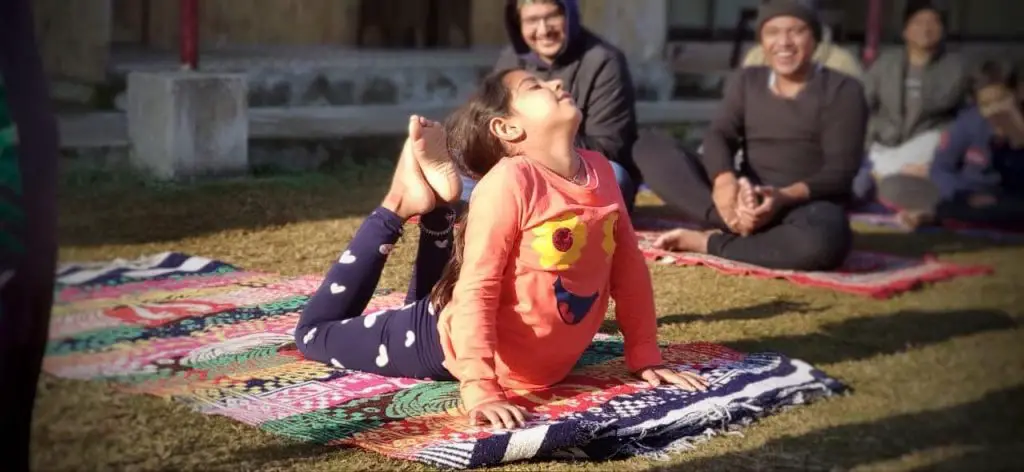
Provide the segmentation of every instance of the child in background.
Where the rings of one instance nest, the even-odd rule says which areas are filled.
[[[472,423],[511,428],[524,424],[527,412],[507,400],[506,390],[540,389],[560,382],[570,372],[602,324],[610,296],[616,300],[616,316],[625,338],[625,358],[628,368],[655,387],[664,382],[692,390],[706,390],[707,383],[696,373],[675,371],[662,365],[651,281],[610,164],[599,154],[572,147],[582,114],[558,81],[544,82],[523,70],[505,70],[486,77],[477,95],[450,118],[445,131],[438,124],[414,116],[391,188],[380,207],[366,219],[306,307],[295,331],[297,346],[306,357],[341,367],[391,376],[459,380],[462,401]],[[360,317],[376,288],[384,264],[407,219],[420,214],[421,236],[406,306]],[[466,214],[460,216],[450,203],[458,201],[462,185],[456,169],[478,181]]]
[[[906,226],[913,228],[937,223],[1015,229],[1024,228],[1024,82],[1020,78],[1019,68],[1003,61],[984,61],[978,65],[972,76],[974,106],[962,111],[955,122],[944,132],[930,169],[928,179],[909,176],[893,177],[883,180],[879,186],[879,199],[899,211],[898,216]]]

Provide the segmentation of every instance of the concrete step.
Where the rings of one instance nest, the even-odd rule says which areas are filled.
[[[440,121],[454,110],[454,104],[432,105],[379,105],[324,107],[320,106],[300,107],[254,107],[249,109],[249,130],[251,139],[333,139],[349,137],[390,136],[405,133],[408,115],[417,114]],[[120,112],[66,113],[58,117],[61,136],[61,146],[67,149],[128,147],[127,116]],[[638,120],[641,125],[700,123],[709,122],[719,101],[709,100],[680,100],[661,102],[638,102],[637,107]]]

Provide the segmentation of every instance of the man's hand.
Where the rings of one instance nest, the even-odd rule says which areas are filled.
[[[687,372],[677,372],[671,369],[661,366],[656,366],[643,369],[637,375],[642,379],[654,387],[658,387],[664,382],[681,387],[685,390],[692,391],[706,391],[708,387],[708,382],[698,374]]]
[[[928,165],[919,163],[909,164],[905,165],[901,168],[900,173],[905,175],[927,179],[929,175],[929,169]]]
[[[469,424],[475,426],[489,425],[495,428],[512,429],[525,425],[528,413],[526,409],[506,401],[496,401],[478,406],[469,412]]]
[[[760,201],[756,206],[752,207],[742,206],[739,211],[739,216],[744,225],[750,227],[754,231],[760,229],[773,221],[783,206],[783,198],[774,187],[766,186],[759,186],[753,189],[753,192]]]

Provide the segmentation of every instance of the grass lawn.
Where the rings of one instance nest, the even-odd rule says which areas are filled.
[[[933,253],[946,260],[995,265],[997,275],[957,279],[884,301],[770,281],[720,275],[708,269],[652,266],[662,339],[717,341],[741,350],[775,350],[809,362],[853,386],[854,393],[770,417],[744,430],[744,437],[722,436],[666,462],[631,460],[586,465],[599,470],[750,470],[781,469],[988,470],[1019,467],[1024,443],[1024,294],[1024,248],[941,234],[907,236],[859,227],[857,247],[910,255]],[[322,273],[383,194],[390,170],[383,164],[317,175],[275,176],[182,187],[145,185],[130,181],[96,186],[84,181],[66,183],[62,191],[61,238],[63,259],[110,259],[173,250],[213,257],[253,269],[291,274]],[[307,472],[334,470],[420,470],[424,467],[351,450],[292,443],[225,418],[203,416],[161,399],[117,393],[104,384],[42,378],[34,431],[34,465],[40,470],[291,470]],[[395,249],[381,285],[404,290],[415,247],[415,230]],[[510,465],[509,470],[564,470],[574,467],[561,462]],[[641,211],[651,211],[657,200],[645,195]]]

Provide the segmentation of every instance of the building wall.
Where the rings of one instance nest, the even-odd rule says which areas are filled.
[[[89,83],[99,83],[106,80],[106,67],[109,56],[109,45],[111,38],[111,0],[34,0],[33,4],[39,47],[48,75],[55,77]]]

